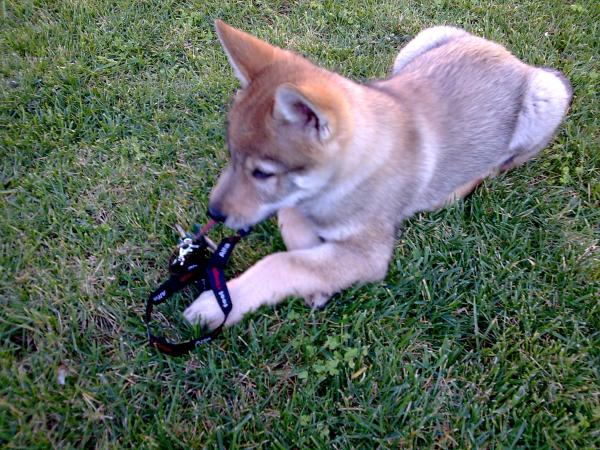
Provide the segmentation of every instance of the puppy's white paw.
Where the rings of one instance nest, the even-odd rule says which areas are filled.
[[[212,291],[204,291],[183,313],[185,319],[192,324],[199,324],[207,327],[212,330],[218,327],[223,321],[224,315]]]
[[[330,299],[332,295],[325,293],[319,293],[308,296],[304,299],[306,306],[310,307],[311,309],[316,310],[323,309]]]

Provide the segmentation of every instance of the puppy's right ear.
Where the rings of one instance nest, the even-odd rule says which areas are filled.
[[[286,123],[310,137],[322,143],[327,141],[352,127],[352,122],[348,103],[345,99],[347,94],[339,89],[335,84],[324,78],[317,78],[298,85],[284,83],[276,88],[274,102],[273,117],[281,123]]]
[[[217,19],[215,22],[216,31],[222,46],[227,56],[236,76],[244,89],[262,69],[279,59],[285,58],[287,52],[277,47],[271,45],[247,33],[241,31],[228,25],[222,21]]]

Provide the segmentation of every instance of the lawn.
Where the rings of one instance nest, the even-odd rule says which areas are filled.
[[[597,448],[600,444],[600,271],[599,238],[600,5],[593,1],[382,0],[378,1],[203,1],[2,0],[0,4],[0,448],[326,448]],[[324,66],[359,81],[386,76],[397,50],[421,29],[437,24],[453,24],[502,43],[527,63],[561,69],[574,85],[574,102],[559,135],[534,162],[484,184],[468,199],[436,213],[419,214],[406,223],[386,280],[341,292],[324,311],[312,312],[297,298],[274,309],[263,308],[229,330],[216,342],[184,358],[167,358],[145,346],[144,299],[166,273],[166,261],[176,241],[175,222],[187,226],[204,221],[208,194],[227,158],[224,136],[226,109],[238,85],[212,29],[217,17],[273,43],[293,49]],[[274,221],[268,221],[241,244],[234,258],[230,274],[241,272],[264,255],[284,247]],[[181,318],[185,298],[162,310],[162,323],[175,337],[191,336]]]

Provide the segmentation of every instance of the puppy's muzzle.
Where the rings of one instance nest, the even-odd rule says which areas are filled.
[[[208,212],[208,216],[212,219],[217,222],[225,222],[227,218],[227,215],[223,213],[220,209],[213,204],[209,203]]]

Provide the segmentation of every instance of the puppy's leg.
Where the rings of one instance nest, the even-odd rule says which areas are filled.
[[[313,247],[321,243],[321,240],[317,234],[312,223],[295,208],[283,208],[278,213],[278,223],[285,245],[288,250],[304,249]]]
[[[288,250],[304,249],[314,247],[323,242],[317,234],[312,223],[295,208],[282,208],[278,214],[278,221],[281,234]],[[305,304],[313,309],[319,309],[324,307],[331,297],[331,293],[324,292],[316,294],[305,296]]]
[[[572,97],[572,89],[567,79],[559,72],[548,69],[534,69],[530,77],[527,89],[518,118],[516,128],[509,146],[514,155],[499,167],[499,171],[505,171],[517,167],[533,157],[546,146],[555,133],[567,110]]]
[[[442,206],[447,206],[460,199],[464,198],[470,194],[473,190],[483,182],[483,178],[479,178],[465,184],[456,189],[446,200]]]
[[[340,242],[326,242],[311,248],[278,253],[267,256],[237,278],[228,283],[233,307],[225,325],[231,325],[241,320],[244,315],[264,305],[274,305],[291,295],[306,297],[326,292],[332,294],[359,282],[377,281],[385,276],[393,247],[393,230],[389,230],[369,242],[357,239]],[[211,291],[205,291],[184,313],[185,318],[192,323],[200,322],[211,328],[218,326],[223,320],[223,315]]]
[[[435,26],[422,31],[404,47],[400,51],[395,60],[392,71],[392,75],[396,75],[407,65],[418,56],[423,54],[432,49],[438,47],[455,38],[468,35],[468,33],[461,29],[447,26]]]

